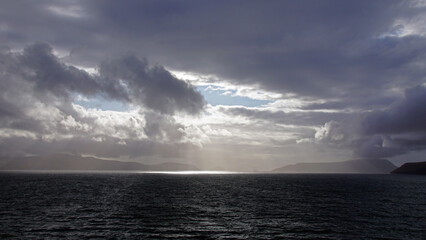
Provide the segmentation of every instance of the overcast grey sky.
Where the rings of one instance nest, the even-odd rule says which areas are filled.
[[[310,161],[340,161],[356,158],[387,158],[398,165],[408,161],[425,161],[426,154],[426,1],[416,1],[205,1],[14,1],[0,1],[0,153],[4,156],[41,155],[63,152],[147,163],[174,162],[190,163],[206,169],[242,170],[266,170],[292,163]]]

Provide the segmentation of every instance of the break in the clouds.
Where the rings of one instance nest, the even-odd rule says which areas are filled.
[[[424,154],[426,137],[424,115],[426,50],[425,1],[267,1],[71,1],[1,1],[0,6],[1,77],[0,104],[0,146],[4,155],[41,154],[48,152],[69,152],[115,158],[132,158],[142,161],[189,161],[202,167],[264,169],[298,161],[339,160],[354,157],[403,157],[415,153]]]
[[[161,66],[149,66],[147,60],[138,58],[134,56],[125,56],[115,60],[111,60],[103,61],[99,66],[99,75],[93,77],[87,73],[72,66],[68,66],[63,63],[54,55],[50,46],[46,44],[35,44],[25,48],[22,54],[18,54],[15,56],[8,56],[16,59],[15,66],[27,72],[23,78],[35,83],[35,91],[47,91],[57,96],[68,97],[72,93],[79,93],[85,96],[90,97],[98,94],[114,100],[123,101],[130,103],[143,105],[155,111],[162,113],[170,114],[176,111],[184,111],[193,114],[200,112],[204,104],[204,99],[192,86],[183,81],[178,80],[169,72]]]
[[[146,60],[139,59],[133,56],[128,56],[102,62],[99,66],[99,74],[90,74],[73,66],[67,65],[54,55],[51,46],[47,44],[34,44],[28,46],[21,52],[4,51],[0,56],[1,62],[0,67],[2,74],[0,102],[0,122],[2,142],[2,155],[37,154],[61,152],[74,152],[80,154],[94,154],[98,156],[110,157],[151,155],[154,151],[164,152],[178,147],[169,144],[181,144],[185,135],[182,126],[175,122],[172,116],[176,111],[188,114],[199,114],[204,106],[204,98],[189,84],[176,78],[161,66],[149,66]],[[130,112],[119,112],[88,109],[74,103],[75,94],[88,98],[103,96],[105,100],[116,100],[135,107]]]

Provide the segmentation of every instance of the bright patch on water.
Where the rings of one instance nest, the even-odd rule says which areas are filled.
[[[167,174],[186,175],[196,175],[209,174],[207,175],[216,174],[243,174],[243,172],[239,172],[221,171],[144,171],[143,172],[139,172],[137,173],[142,173],[161,174]]]

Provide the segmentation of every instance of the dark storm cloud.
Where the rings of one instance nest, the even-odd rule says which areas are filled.
[[[40,43],[26,47],[22,54],[3,54],[4,64],[4,78],[19,74],[22,79],[35,83],[35,92],[44,97],[46,91],[58,97],[68,98],[74,93],[79,93],[87,97],[93,97],[98,94],[111,99],[145,106],[155,111],[168,114],[176,112],[184,112],[195,114],[201,111],[205,103],[203,97],[189,84],[176,78],[161,66],[149,67],[147,60],[141,60],[133,56],[123,57],[117,60],[105,61],[100,65],[100,76],[91,76],[86,72],[75,67],[64,64],[53,54],[53,49],[47,44]],[[10,105],[7,109],[13,109]]]
[[[72,151],[109,157],[129,156],[127,157],[149,156],[163,153],[171,157],[179,154],[178,146],[192,144],[181,142],[185,135],[184,126],[176,123],[172,115],[178,111],[196,115],[204,108],[204,99],[191,85],[174,77],[161,66],[149,67],[147,60],[141,60],[133,56],[129,56],[102,62],[99,75],[91,75],[84,71],[64,63],[54,55],[50,45],[41,43],[28,46],[21,53],[4,50],[0,54],[0,147],[5,154],[45,154],[60,151],[68,152]],[[150,110],[143,110],[139,113],[123,113],[114,117],[112,113],[86,109],[73,106],[74,94],[90,97],[102,96],[107,99],[112,99],[145,107]]]
[[[390,134],[409,133],[424,132],[426,136],[426,88],[423,86],[418,86],[406,90],[404,100],[396,103],[386,111],[378,111],[368,115],[362,123],[364,131],[368,134]]]
[[[103,62],[100,66],[100,74],[102,79],[106,79],[106,82],[114,84],[113,89],[122,89],[133,102],[140,103],[150,108],[158,111],[162,113],[166,113],[170,114],[176,111],[183,111],[192,114],[198,113],[203,107],[205,103],[204,98],[192,86],[185,82],[177,79],[161,66],[150,67],[145,59],[142,60],[132,56],[121,58],[117,60],[107,61]],[[124,84],[116,80],[116,79],[123,80]]]
[[[408,147],[398,145],[393,142],[389,137],[380,135],[376,135],[368,137],[359,140],[355,143],[354,154],[361,157],[370,158],[384,158],[391,157],[404,154],[415,149],[406,148]]]
[[[390,157],[406,153],[410,151],[422,150],[426,148],[426,116],[424,108],[426,105],[426,87],[421,85],[406,90],[404,98],[392,104],[385,110],[369,112],[361,115],[357,118],[345,119],[339,122],[335,121],[331,121],[327,123],[317,132],[316,137],[320,141],[325,142],[338,147],[348,147],[354,150],[355,154],[362,157]]]
[[[238,83],[259,85],[266,89],[281,92],[292,92],[300,95],[322,98],[341,98],[352,103],[365,98],[374,99],[373,93],[377,96],[385,95],[384,90],[397,87],[412,87],[422,82],[425,75],[422,67],[414,63],[426,60],[426,43],[423,37],[416,36],[396,37],[384,37],[383,34],[397,31],[393,23],[400,18],[413,18],[425,12],[423,7],[414,8],[412,3],[403,1],[272,1],[261,4],[257,1],[68,1],[61,2],[44,1],[34,6],[27,2],[6,1],[2,3],[3,15],[4,30],[0,35],[3,42],[13,44],[17,42],[24,44],[37,40],[49,41],[56,47],[72,51],[67,60],[74,62],[92,64],[107,56],[130,49],[138,52],[142,55],[176,69],[219,75]],[[71,18],[66,12],[76,12]],[[62,9],[62,13],[51,9]]]
[[[25,68],[29,71],[24,77],[29,80],[35,82],[36,86],[36,91],[49,91],[58,96],[68,96],[70,93],[77,92],[89,97],[93,96],[97,93],[103,91],[100,83],[97,79],[92,77],[84,71],[78,69],[72,66],[67,66],[59,61],[59,60],[53,53],[53,49],[47,44],[40,43],[38,44],[31,45],[25,48],[22,55],[18,55],[18,64],[17,68]],[[109,95],[113,95],[115,93],[108,93]]]
[[[41,122],[35,120],[27,115],[26,113],[32,105],[33,92],[31,91],[32,87],[30,81],[24,79],[24,75],[28,72],[16,56],[8,51],[4,51],[0,53],[0,128],[9,129],[7,128],[15,129],[19,129],[31,131],[42,132],[43,128]]]

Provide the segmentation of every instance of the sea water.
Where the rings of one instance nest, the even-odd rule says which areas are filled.
[[[13,238],[24,239],[28,238],[79,239],[91,238],[108,239],[405,239],[426,239],[426,176],[384,175],[259,174],[176,174],[118,173],[0,173],[0,238]]]

